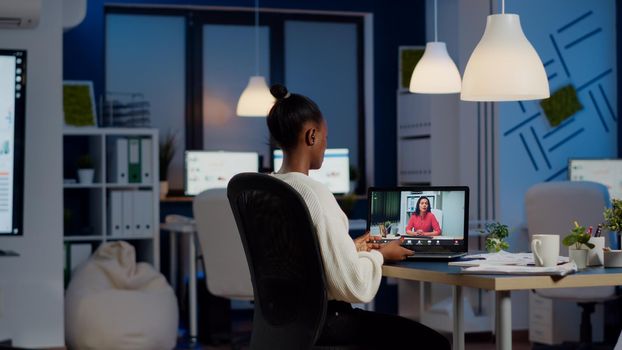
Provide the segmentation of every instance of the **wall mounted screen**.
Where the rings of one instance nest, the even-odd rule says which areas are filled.
[[[336,149],[326,149],[323,163],[320,169],[309,171],[309,176],[318,181],[326,185],[332,193],[339,194],[347,193],[350,191],[349,172],[349,150],[344,148],[338,148]],[[283,161],[283,154],[282,150],[274,150],[273,155],[273,162],[275,171],[279,170]]]
[[[244,172],[257,172],[259,167],[259,160],[258,153],[254,152],[235,152],[213,151],[185,151],[185,195],[196,195],[205,190],[215,188],[226,188],[229,181],[234,175]]]
[[[608,187],[610,198],[622,199],[622,159],[571,159],[569,162],[569,168],[568,170],[570,181],[591,181],[601,183]]]
[[[0,49],[0,235],[18,235],[22,234],[24,150],[24,137],[26,77],[26,52],[22,50],[10,50]]]

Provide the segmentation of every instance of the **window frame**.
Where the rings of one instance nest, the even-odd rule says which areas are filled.
[[[136,15],[172,16],[185,18],[185,39],[186,43],[185,62],[185,113],[184,128],[186,149],[203,149],[203,54],[203,26],[208,24],[225,25],[254,25],[254,9],[239,7],[205,7],[201,8],[193,7],[173,7],[167,6],[155,7],[124,5],[104,5],[104,16],[121,14]],[[356,164],[359,174],[355,190],[356,194],[365,194],[367,186],[367,173],[366,149],[367,140],[365,128],[366,123],[365,88],[365,13],[349,13],[335,14],[316,11],[302,12],[295,10],[260,9],[259,26],[268,26],[270,30],[270,82],[285,82],[285,36],[284,29],[286,21],[298,21],[344,23],[351,23],[355,25],[357,38],[357,138],[358,159],[350,164]],[[276,147],[271,144],[269,155]],[[106,91],[105,82],[105,67],[104,70],[104,91]],[[104,26],[108,21],[104,20]]]

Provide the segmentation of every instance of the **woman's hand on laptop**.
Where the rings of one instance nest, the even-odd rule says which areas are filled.
[[[398,261],[403,260],[410,256],[414,255],[414,251],[408,249],[401,246],[404,240],[403,236],[402,238],[394,240],[388,243],[382,244],[379,249],[379,251],[383,256],[385,261]]]
[[[353,240],[355,244],[356,248],[358,252],[363,251],[370,251],[373,249],[379,249],[381,245],[378,241],[382,238],[379,236],[372,236],[368,230],[366,233],[358,237]]]

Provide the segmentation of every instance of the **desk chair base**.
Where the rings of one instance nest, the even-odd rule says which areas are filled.
[[[580,333],[580,343],[592,343],[592,334],[591,315],[595,310],[595,302],[590,302],[588,303],[578,303],[582,310],[581,314]]]

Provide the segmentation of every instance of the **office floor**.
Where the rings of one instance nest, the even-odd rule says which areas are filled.
[[[185,349],[208,350],[230,350],[232,348],[227,339],[229,335],[226,332],[222,327],[221,323],[216,334],[202,334],[199,329],[200,338],[205,343],[195,347],[190,347],[182,338],[178,343],[177,350]],[[238,309],[231,312],[230,316],[231,326],[235,336],[238,340],[243,338],[244,336],[249,337],[252,329],[252,311],[248,309]],[[493,333],[470,333],[465,335],[465,346],[466,350],[491,350],[495,349],[495,339]],[[532,345],[528,339],[528,331],[513,331],[513,350],[532,350]],[[444,334],[444,336],[451,341],[452,337],[450,333]],[[240,350],[248,350],[249,346],[242,346]],[[237,343],[241,344],[246,344],[248,340]]]
[[[470,334],[466,336],[465,343],[466,350],[494,350],[495,348],[494,337],[490,334],[481,333],[483,334]],[[513,333],[513,343],[512,350],[531,350],[531,344],[528,339],[527,331],[518,331]],[[221,345],[207,345],[194,348],[194,349],[207,350],[229,350],[233,348],[228,344]],[[451,334],[446,334],[447,339],[451,339]],[[187,349],[187,347],[181,346],[176,349]],[[242,347],[242,350],[247,350],[249,347]]]

